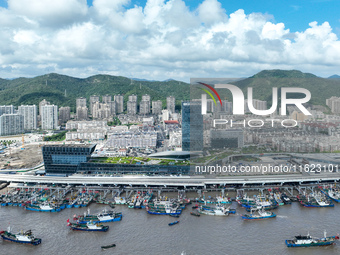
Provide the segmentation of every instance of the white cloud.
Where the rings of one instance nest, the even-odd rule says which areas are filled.
[[[16,14],[24,16],[39,23],[41,27],[42,26],[48,26],[57,27],[66,25],[81,20],[87,13],[88,8],[87,5],[86,0],[25,0],[8,0],[8,8]]]
[[[263,69],[281,68],[308,71],[320,75],[330,75],[338,72],[340,63],[340,42],[327,21],[320,25],[312,21],[307,30],[300,32],[293,32],[282,23],[274,23],[268,14],[254,13],[247,14],[241,9],[228,14],[218,0],[205,0],[194,10],[190,10],[183,0],[148,0],[145,6],[131,6],[130,0],[93,0],[93,7],[87,7],[85,0],[8,0],[8,9],[0,8],[0,77],[36,76],[51,71],[69,75],[86,77],[94,74],[103,73],[152,79],[176,78],[188,81],[190,77],[207,76],[224,76],[241,77],[251,75]]]

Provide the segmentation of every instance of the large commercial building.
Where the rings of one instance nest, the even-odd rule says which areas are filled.
[[[182,151],[203,151],[203,116],[201,113],[201,101],[189,101],[185,102],[182,102]]]
[[[24,118],[24,129],[28,131],[37,129],[37,109],[36,105],[22,105],[18,107],[18,114],[22,115]]]
[[[24,116],[17,114],[4,114],[0,116],[0,136],[14,135],[18,134],[22,134],[24,131]]]
[[[57,129],[58,125],[58,106],[54,105],[45,105],[41,107],[41,128],[45,130],[48,130]]]
[[[91,156],[95,149],[96,145],[44,145],[42,148],[43,157],[45,168],[46,174],[66,174],[64,175],[76,173],[80,163],[88,162]]]
[[[155,132],[125,132],[123,133],[113,134],[108,137],[107,141],[106,146],[110,148],[132,148],[130,147],[137,148],[152,148],[156,147],[157,143],[157,133]]]
[[[243,130],[239,129],[231,129],[227,130],[223,129],[211,129],[210,131],[211,147],[212,149],[233,148],[242,148],[244,144],[244,137]]]
[[[44,145],[42,148],[43,157],[45,166],[45,170],[47,174],[55,174],[68,175],[76,173],[93,174],[163,174],[161,175],[180,174],[188,174],[191,166],[171,165],[163,165],[129,164],[120,164],[102,163],[99,158],[91,158],[91,154],[94,152],[96,145]]]

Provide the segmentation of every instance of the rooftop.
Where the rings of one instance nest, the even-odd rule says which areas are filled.
[[[47,147],[62,148],[88,148],[90,149],[95,147],[97,145],[95,144],[52,144],[50,145],[46,144],[48,145],[43,145],[43,147]]]

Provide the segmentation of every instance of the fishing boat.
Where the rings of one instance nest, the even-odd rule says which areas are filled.
[[[101,250],[102,248],[103,250],[111,248],[116,247],[116,244],[109,244],[111,245],[101,246]]]
[[[199,203],[210,204],[231,204],[232,201],[231,200],[229,197],[219,196],[218,196],[214,198],[208,197],[208,199],[205,198],[205,196],[199,200],[198,201]]]
[[[68,218],[67,223],[69,224],[67,224],[72,230],[87,231],[97,231],[104,232],[108,231],[109,227],[110,226],[104,226],[104,225],[92,222],[88,222],[84,224],[76,223],[71,223]]]
[[[285,205],[286,204],[291,204],[292,202],[290,198],[284,193],[282,193],[281,196],[281,198]]]
[[[148,203],[148,206],[147,204],[146,209],[149,214],[162,215],[170,215],[168,214],[176,215],[180,215],[182,211],[182,209],[180,209],[178,204],[170,201],[156,201],[152,203]]]
[[[176,222],[172,222],[167,225],[171,226],[179,223],[179,221],[174,221]]]
[[[267,206],[255,205],[251,207],[247,208],[246,209],[247,212],[251,212],[251,211],[264,209],[265,210],[272,210],[277,208],[278,207],[277,203],[276,205]]]
[[[245,220],[257,220],[261,219],[272,218],[276,217],[276,214],[272,213],[274,212],[265,211],[263,207],[262,209],[258,210],[251,210],[251,213],[249,214],[241,215],[241,217]],[[253,213],[256,212],[258,213]]]
[[[199,212],[190,212],[191,215],[199,217],[200,216]]]
[[[116,213],[115,211],[109,210],[109,211],[105,209],[103,211],[97,214],[93,215],[91,215],[89,211],[84,213],[84,215],[75,216],[74,219],[75,220],[79,222],[77,223],[83,224],[91,221],[94,223],[100,223],[107,222],[120,221],[122,218],[122,213]]]
[[[52,204],[48,203],[36,204],[30,203],[32,204],[25,204],[24,206],[26,210],[34,211],[45,212],[57,212],[61,211],[61,208]]]
[[[299,203],[305,207],[334,207],[334,204],[330,201],[329,201],[325,198],[320,196],[320,194],[316,195],[308,194],[310,195],[299,195],[297,196]]]
[[[320,186],[317,188],[319,188],[321,192],[334,201],[338,203],[340,203],[340,191],[338,187],[335,186],[337,185],[332,185],[321,188],[323,187]]]
[[[230,207],[226,207],[224,206],[218,205],[214,207],[212,207],[201,205],[197,210],[199,213],[207,215],[220,216],[227,216],[230,214],[235,214],[236,212],[236,210],[234,209],[230,209]]]
[[[339,239],[339,235],[335,236],[331,236],[327,237],[326,235],[326,231],[324,232],[324,236],[323,238],[319,238],[311,237],[309,234],[309,233],[305,236],[300,236],[302,235],[296,236],[295,237],[295,238],[291,240],[285,240],[287,247],[301,247],[320,246],[325,246],[334,244],[337,239]]]
[[[0,231],[0,235],[3,239],[4,240],[13,242],[26,244],[37,245],[41,243],[41,239],[39,238],[34,237],[34,236],[30,230],[24,232],[22,231],[19,233],[15,234],[11,233],[11,230],[9,226],[7,231]]]
[[[114,202],[117,206],[118,204],[125,205],[127,203],[126,199],[123,197],[116,197],[114,198]]]
[[[282,199],[280,195],[281,194],[275,193],[274,194],[274,198],[277,204],[281,206],[285,204]]]

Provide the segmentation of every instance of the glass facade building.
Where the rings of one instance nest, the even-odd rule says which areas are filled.
[[[182,151],[203,151],[203,116],[201,113],[201,101],[192,101],[188,102],[182,102]]]
[[[158,174],[167,175],[188,174],[191,166],[181,165],[152,165],[130,164],[116,164],[100,162],[102,160],[96,157],[91,159],[91,154],[94,152],[96,145],[72,145],[46,145],[42,147],[42,150],[46,174],[53,174],[68,175],[76,173],[91,174],[143,174],[154,175]]]
[[[96,145],[43,145],[42,150],[43,158],[45,166],[45,170],[47,174],[64,174],[66,175],[76,173],[80,164],[81,163],[88,162],[92,154],[95,149]]]

